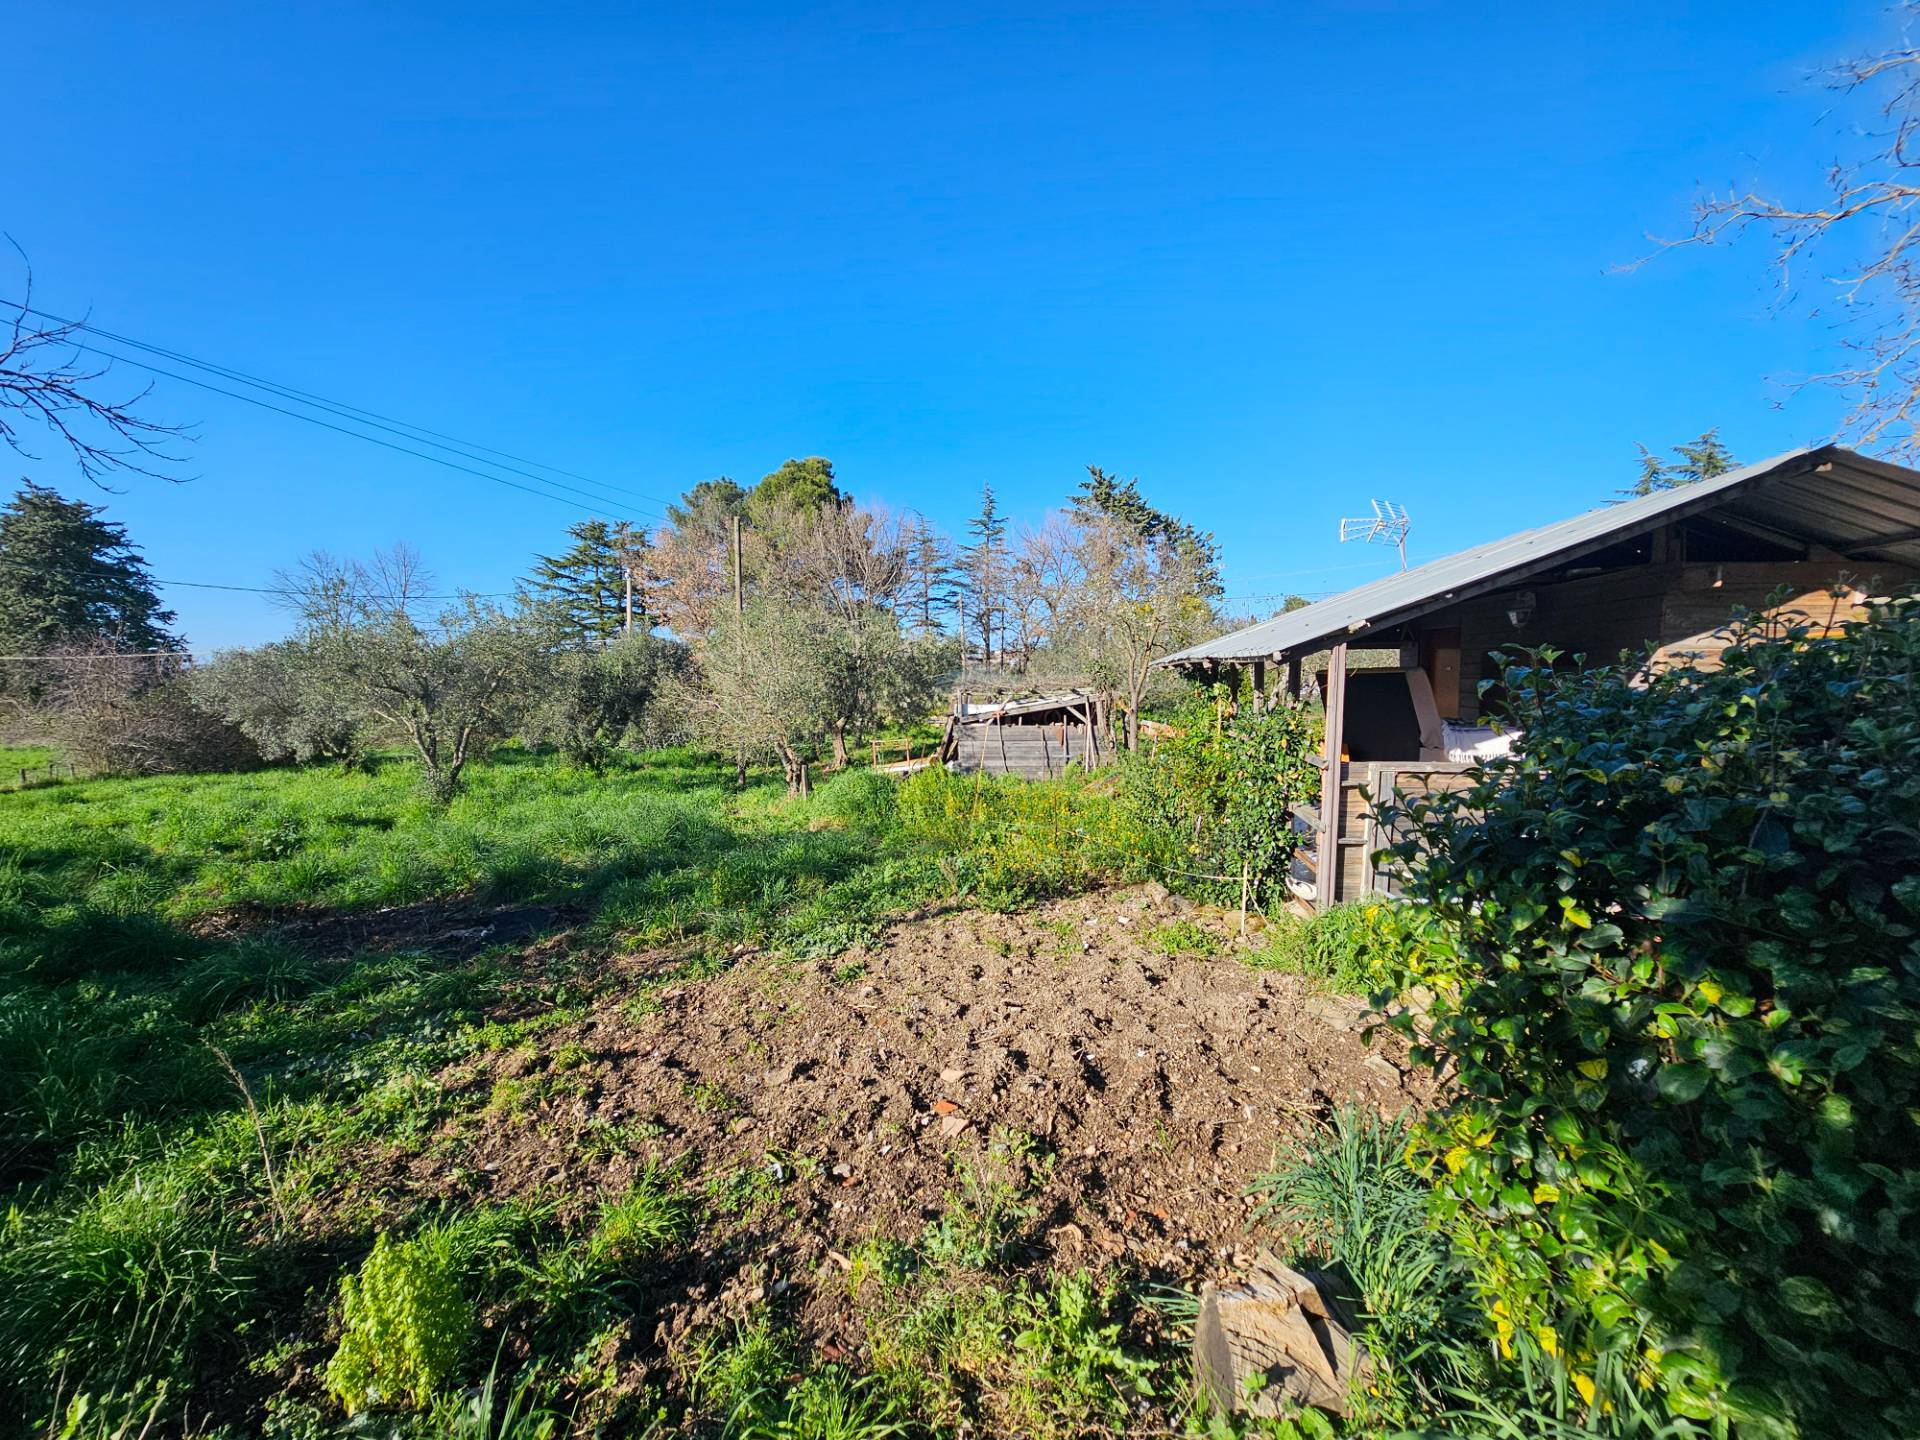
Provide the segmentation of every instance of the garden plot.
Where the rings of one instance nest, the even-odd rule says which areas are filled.
[[[1391,1113],[1428,1102],[1432,1084],[1392,1035],[1365,1036],[1362,1003],[1317,992],[1297,977],[1252,969],[1234,954],[1235,917],[1196,910],[1154,888],[1085,895],[1014,915],[952,910],[895,924],[876,945],[806,964],[753,952],[718,975],[690,979],[659,954],[618,958],[623,980],[583,1018],[447,1071],[439,1079],[463,1115],[428,1146],[396,1147],[381,1175],[397,1212],[443,1198],[470,1206],[519,1197],[544,1197],[580,1214],[667,1166],[708,1200],[697,1254],[667,1269],[636,1322],[642,1347],[782,1295],[818,1338],[844,1343],[845,1287],[828,1283],[874,1241],[910,1241],[950,1209],[959,1188],[1015,1158],[1024,1173],[1012,1250],[1031,1264],[1096,1269],[1112,1263],[1182,1285],[1229,1268],[1249,1240],[1247,1188],[1284,1141],[1350,1098]]]

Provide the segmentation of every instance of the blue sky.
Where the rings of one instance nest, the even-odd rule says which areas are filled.
[[[1017,519],[1037,521],[1097,462],[1219,536],[1234,596],[1343,589],[1393,564],[1390,552],[1335,544],[1336,520],[1385,495],[1411,509],[1414,560],[1594,505],[1633,477],[1635,440],[1665,447],[1715,424],[1743,459],[1829,437],[1841,413],[1832,396],[1782,387],[1823,362],[1825,323],[1779,310],[1759,245],[1677,253],[1624,275],[1652,233],[1680,233],[1701,185],[1813,186],[1836,144],[1808,73],[1887,34],[1889,17],[1866,4],[1446,5],[604,5],[15,6],[0,74],[15,124],[0,222],[31,255],[45,308],[661,498],[722,472],[750,482],[791,454],[828,454],[848,488],[959,528],[990,481]],[[164,578],[257,585],[313,547],[351,555],[410,540],[446,584],[500,590],[580,512],[163,381],[151,412],[198,423],[187,485],[131,479],[110,503]],[[270,639],[286,622],[260,596],[169,589],[195,648]],[[83,483],[45,446],[20,472],[79,494]]]

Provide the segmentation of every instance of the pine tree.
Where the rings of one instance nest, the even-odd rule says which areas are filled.
[[[1738,463],[1719,439],[1716,427],[1705,432],[1694,442],[1673,447],[1674,461],[1664,461],[1643,444],[1638,445],[1640,474],[1634,486],[1619,493],[1624,497],[1633,498],[1676,488],[1727,473],[1735,468]]]
[[[1211,601],[1224,593],[1219,574],[1218,548],[1212,535],[1150,504],[1140,491],[1138,477],[1123,481],[1096,466],[1088,465],[1088,476],[1070,502],[1075,516],[1084,523],[1101,518],[1120,525],[1145,544],[1169,547],[1191,568],[1195,592]]]
[[[953,606],[954,565],[949,544],[923,516],[909,516],[904,528],[908,581],[904,597],[903,617],[916,633],[933,634],[939,630],[945,613]]]
[[[162,605],[143,557],[128,540],[124,526],[103,519],[104,507],[65,499],[52,489],[29,481],[0,512],[0,647],[8,653],[40,653],[64,644],[104,642],[127,651],[177,650],[183,642],[167,628],[177,617]]]
[[[783,508],[812,512],[830,505],[843,505],[847,498],[837,485],[832,461],[822,456],[811,456],[804,459],[787,459],[779,468],[763,477],[751,494],[752,504],[763,513]]]
[[[559,555],[539,557],[526,585],[533,599],[550,609],[563,629],[571,633],[582,646],[603,646],[628,629],[628,594],[631,585],[632,628],[643,632],[651,627],[645,611],[644,573],[648,542],[645,530],[623,521],[612,524],[593,518],[568,527],[574,543]]]
[[[991,663],[994,655],[993,642],[1002,605],[1006,559],[1006,520],[999,512],[991,486],[984,484],[981,512],[968,523],[968,531],[975,539],[962,550],[964,589],[967,600],[968,618],[974,621],[980,636],[983,661]]]

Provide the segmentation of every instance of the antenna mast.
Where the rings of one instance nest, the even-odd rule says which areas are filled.
[[[1393,545],[1397,548],[1400,568],[1407,569],[1406,538],[1411,524],[1405,508],[1392,502],[1375,499],[1371,503],[1373,514],[1365,517],[1343,518],[1340,522],[1339,540],[1343,543],[1356,540],[1364,542]]]

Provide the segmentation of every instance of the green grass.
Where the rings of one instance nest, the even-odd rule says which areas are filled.
[[[14,746],[0,746],[0,787],[17,786],[19,782],[19,772],[23,769],[44,771],[50,763],[65,760],[60,751],[49,745],[18,745]]]
[[[424,803],[409,765],[64,783],[0,797],[0,1434],[85,1439],[180,1432],[189,1415],[209,1433],[314,1437],[345,1433],[549,1440],[572,1433],[762,1437],[1076,1436],[1195,1425],[1185,1343],[1194,1297],[1157,1293],[1136,1270],[1052,1268],[1039,1196],[1050,1161],[1034,1140],[997,1132],[983,1154],[956,1143],[949,1187],[904,1236],[877,1236],[813,1282],[851,1307],[849,1352],[810,1354],[773,1262],[830,1190],[817,1155],[769,1147],[758,1163],[692,1152],[664,1117],[610,1112],[584,1121],[552,1180],[504,1186],[475,1140],[552,1141],[555,1112],[589,1107],[614,1051],[588,1021],[667,1026],[663,992],[718,982],[747,950],[819,962],[843,986],[861,982],[857,947],[903,910],[936,901],[1007,909],[1132,872],[1139,848],[1104,776],[1037,785],[928,771],[900,783],[853,768],[798,802],[765,777],[736,793],[728,765],[685,751],[624,758],[601,777],[510,749],[443,809]],[[1523,1415],[1544,1435],[1583,1412],[1567,1366],[1537,1355],[1525,1387],[1490,1387],[1471,1359],[1487,1342],[1430,1231],[1400,1130],[1350,1116],[1275,1167],[1259,1219],[1343,1275],[1365,1316],[1384,1378],[1355,1436],[1450,1412],[1493,1434]],[[1258,962],[1363,989],[1381,972],[1368,915],[1343,908],[1304,926],[1280,925]],[[751,1270],[768,1282],[745,1314],[711,1305],[660,1354],[661,1294]],[[490,948],[436,946],[435,928],[471,926],[477,908],[538,906],[569,939],[530,935]],[[304,947],[273,927],[388,909],[393,943]],[[750,1124],[731,1072],[688,1076],[682,1100],[723,1125]],[[1216,953],[1209,931],[1178,921],[1148,938],[1171,958]],[[1212,1420],[1205,1435],[1309,1433]],[[1609,1390],[1615,1415],[1633,1415],[1633,1396]]]
[[[1362,996],[1394,985],[1395,977],[1390,948],[1380,937],[1381,903],[1372,900],[1344,902],[1304,920],[1286,912],[1272,918],[1263,947],[1246,957],[1252,966],[1297,974],[1338,992]]]
[[[657,1013],[659,991],[720,976],[741,945],[830,960],[877,933],[891,914],[936,898],[1005,906],[1116,874],[1127,851],[1107,796],[1091,785],[1029,786],[928,774],[903,783],[853,769],[797,802],[765,778],[736,793],[728,765],[686,751],[625,758],[600,777],[510,749],[443,809],[423,801],[412,766],[385,757],[366,770],[292,769],[226,776],[83,780],[0,796],[0,1328],[0,1411],[39,1433],[138,1433],[151,1409],[177,1430],[186,1398],[208,1395],[249,1434],[270,1408],[288,1433],[323,1433],[348,1408],[417,1410],[437,1433],[555,1433],[556,1416],[590,1400],[635,1429],[662,1397],[608,1398],[606,1368],[652,1276],[704,1242],[699,1227],[773,1223],[795,1207],[793,1162],[695,1178],[642,1168],[628,1188],[563,1224],[551,1208],[440,1209],[368,1181],[368,1158],[391,1149],[457,1175],[461,1137],[485,1126],[536,1126],[550,1102],[576,1103],[596,1082],[597,1058],[587,1043],[546,1039],[605,999],[635,1022]],[[914,1431],[895,1390],[799,1356],[799,1382],[774,1400],[736,1387],[718,1421],[734,1433],[878,1436]],[[470,926],[475,907],[546,905],[573,941],[530,962],[517,955],[536,935],[462,959],[434,948],[435,928]],[[380,911],[417,906],[395,947],[309,949],[272,932],[277,921]],[[1004,1242],[990,1188],[960,1198],[950,1248],[989,1258]],[[613,1159],[661,1138],[649,1121],[622,1118],[584,1130],[579,1154]],[[462,1090],[443,1078],[490,1055],[526,1049],[545,1063]],[[724,1116],[738,1099],[714,1080],[694,1082],[693,1102]],[[611,958],[646,954],[639,979],[614,981]],[[511,1370],[487,1369],[500,1334],[515,1336]]]

